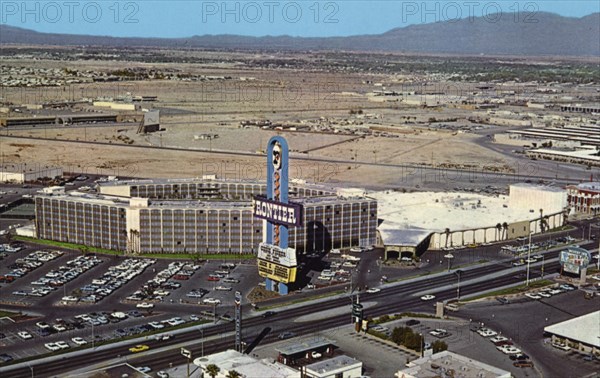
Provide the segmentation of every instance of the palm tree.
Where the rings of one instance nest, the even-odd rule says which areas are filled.
[[[240,373],[235,370],[230,370],[232,371],[229,371],[226,377],[227,378],[240,378],[243,376]]]
[[[507,222],[503,222],[502,226],[503,230],[503,239],[505,239],[509,236],[507,234],[508,232],[508,224]]]
[[[206,366],[206,373],[210,375],[212,377],[210,378],[215,378],[218,373],[220,372],[220,368],[216,365],[214,364],[210,364]]]
[[[501,223],[497,223],[496,228],[496,241],[500,240],[499,235],[502,229],[502,225]]]

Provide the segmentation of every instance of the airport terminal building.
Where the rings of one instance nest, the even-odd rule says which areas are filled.
[[[118,181],[99,183],[97,194],[74,192],[56,195],[48,194],[35,196],[37,238],[78,244],[133,253],[187,253],[210,254],[222,253],[241,254],[256,254],[259,243],[263,241],[263,221],[253,216],[251,199],[256,195],[263,195],[266,191],[266,182],[221,180],[211,177],[200,179],[174,179]],[[360,190],[335,189],[293,181],[290,185],[290,200],[303,206],[302,226],[290,229],[290,246],[301,252],[308,252],[376,244],[377,200],[368,197]]]

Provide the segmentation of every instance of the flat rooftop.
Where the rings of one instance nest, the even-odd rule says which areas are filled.
[[[238,352],[234,350],[227,350],[222,352],[217,353],[204,357],[194,359],[193,363],[203,369],[210,364],[214,364],[220,367],[223,375],[224,370],[228,372],[234,369],[244,377],[258,377],[281,378],[300,376],[298,371],[283,364],[266,359],[260,360],[250,356]]]
[[[493,378],[509,378],[513,375],[509,372],[481,362],[449,351],[443,351],[427,357],[420,358],[411,362],[411,367],[400,370],[395,377],[405,377],[426,378],[445,377],[451,369],[462,377]]]
[[[591,313],[552,325],[545,327],[543,331],[553,334],[557,336],[574,340],[599,348],[600,348],[600,311],[596,311]]]
[[[236,200],[229,201],[221,199],[213,199],[191,200],[149,199],[147,208],[154,209],[193,209],[204,208],[209,210],[251,208],[251,200],[244,201]],[[134,208],[140,206],[132,206],[129,201],[136,197],[126,197],[120,196],[73,191],[62,194],[36,194],[35,197],[48,198],[71,201],[77,201],[99,205],[110,206],[130,207]],[[321,196],[317,197],[312,197],[292,198],[291,202],[307,205],[326,205],[355,200],[358,198],[352,198],[333,196]],[[366,196],[361,199],[367,199]]]
[[[275,348],[275,350],[281,354],[286,355],[292,355],[302,353],[331,345],[336,345],[333,341],[324,337],[317,336],[315,337],[307,338],[296,342],[288,343],[282,346]]]
[[[193,178],[174,178],[140,179],[118,180],[106,181],[96,183],[100,186],[131,186],[135,185],[172,184],[189,184],[204,183],[243,184],[266,185],[266,181],[252,180],[241,180],[221,178],[203,177],[195,177]],[[289,184],[290,187],[303,187],[318,190],[322,190],[330,194],[336,193],[336,189],[321,185],[307,182],[303,180],[298,180],[290,179]]]
[[[305,366],[305,368],[322,374],[332,372],[342,368],[346,368],[353,365],[362,365],[362,362],[360,361],[345,355],[341,355],[332,358],[321,361]]]
[[[600,182],[585,182],[587,183],[582,183],[577,185],[577,188],[581,190],[591,191],[600,193]]]
[[[390,191],[374,192],[367,194],[378,201],[378,217],[385,220],[380,227],[388,228],[386,223],[396,228],[407,229],[412,233],[441,232],[447,228],[454,230],[488,227],[495,227],[499,218],[508,223],[530,219],[535,219],[540,216],[537,212],[531,213],[529,208],[511,207],[508,195],[491,196],[469,193],[447,192],[421,192],[405,193]],[[549,214],[554,212],[548,209]]]

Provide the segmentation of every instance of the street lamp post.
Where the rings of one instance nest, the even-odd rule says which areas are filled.
[[[198,329],[200,330],[201,334],[201,357],[203,357],[204,345],[204,335],[203,328]]]
[[[424,336],[420,333],[419,332],[420,340],[420,357],[423,357],[424,353]]]
[[[544,269],[545,259],[544,255],[542,255],[542,259],[541,274],[542,280],[544,276]]]
[[[532,232],[530,232],[529,235],[529,245],[528,250],[527,267],[526,282],[526,286],[529,286],[530,276],[530,264],[531,258],[530,260],[531,248],[531,242]]]
[[[457,300],[460,301],[460,282],[462,271],[460,270],[458,270],[454,272],[456,274],[458,278],[457,287]]]
[[[31,373],[31,377],[34,378],[34,369],[32,365],[28,364],[29,369],[30,367]]]
[[[448,266],[447,271],[450,271],[450,267],[451,259],[455,258],[454,257],[451,253],[447,253],[449,254],[444,255],[444,258],[447,258],[448,262]]]

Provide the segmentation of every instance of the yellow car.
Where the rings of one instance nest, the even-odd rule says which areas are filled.
[[[151,348],[147,345],[140,344],[142,345],[137,345],[133,347],[129,348],[129,351],[133,353],[136,353],[145,351]]]

